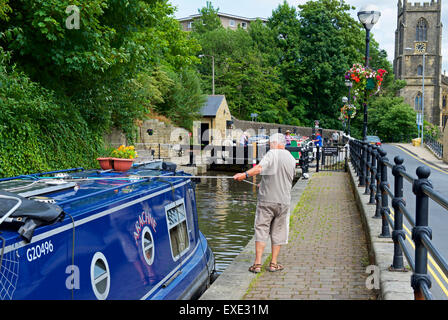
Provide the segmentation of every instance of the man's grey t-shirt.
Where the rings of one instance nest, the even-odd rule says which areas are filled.
[[[262,159],[259,164],[262,168],[261,174],[262,178],[258,192],[258,201],[280,203],[290,205],[291,197],[292,182],[295,175],[296,161],[289,151],[282,149],[271,149]]]

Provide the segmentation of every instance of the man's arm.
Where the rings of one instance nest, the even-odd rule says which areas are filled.
[[[233,176],[234,180],[241,181],[245,180],[246,178],[258,175],[262,172],[262,168],[260,165],[256,165],[256,166],[252,168],[244,173],[239,173]]]

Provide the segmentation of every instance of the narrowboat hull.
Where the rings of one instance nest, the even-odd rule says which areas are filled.
[[[124,187],[121,180],[114,191],[113,180],[96,180],[83,190],[83,184],[77,189],[49,194],[64,211],[65,215],[62,221],[36,228],[30,242],[23,240],[18,233],[10,228],[2,228],[0,236],[4,246],[2,257],[0,299],[37,299],[41,300],[78,299],[82,300],[99,299],[196,299],[208,286],[214,270],[214,257],[205,237],[199,230],[197,214],[194,183],[187,176],[183,179],[169,179],[169,174],[161,181],[135,184]],[[99,192],[105,185],[109,188],[107,192]],[[89,198],[89,193],[97,195]]]

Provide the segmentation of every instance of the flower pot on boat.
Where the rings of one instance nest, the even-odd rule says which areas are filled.
[[[102,170],[108,170],[113,169],[113,158],[109,157],[104,157],[100,158],[97,158],[97,159]]]

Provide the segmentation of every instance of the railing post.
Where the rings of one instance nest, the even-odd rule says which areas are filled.
[[[359,186],[360,187],[365,186],[366,168],[367,150],[367,143],[363,141],[361,144],[362,144],[362,152],[360,166]]]
[[[381,156],[381,182],[380,186],[381,190],[381,208],[382,226],[382,230],[380,238],[387,238],[391,237],[390,233],[389,224],[386,215],[390,215],[388,203],[388,194],[385,187],[389,187],[387,175],[387,171],[388,167],[387,168],[386,162],[388,162],[388,158],[386,157],[387,153],[384,149],[380,148],[379,152]]]
[[[376,167],[377,147],[375,144],[372,148],[371,165],[371,172],[370,191],[370,197],[368,205],[369,204],[374,205],[375,203],[376,186],[375,182],[377,170]]]
[[[371,171],[371,163],[372,145],[369,144],[367,147],[366,161],[365,168],[366,166],[365,184],[365,188],[364,195],[368,195],[370,191],[370,182],[369,178]]]
[[[423,186],[428,186],[432,188],[432,185],[428,179],[431,172],[429,168],[425,166],[421,166],[417,168],[416,172],[418,179],[413,182],[413,192],[416,196],[416,217],[415,226],[412,230],[412,238],[415,244],[415,271],[411,278],[411,284],[414,291],[414,296],[416,300],[424,300],[424,296],[421,289],[423,282],[428,288],[431,288],[431,281],[429,276],[427,273],[427,250],[421,239],[424,233],[432,240],[432,231],[428,224],[429,217],[428,196],[423,191]]]
[[[391,271],[400,271],[404,272],[408,271],[404,268],[403,259],[403,253],[399,241],[400,236],[404,240],[406,239],[406,235],[403,229],[403,214],[400,209],[400,204],[405,204],[403,197],[403,182],[404,178],[400,173],[400,171],[406,171],[403,165],[404,159],[397,155],[394,159],[395,164],[392,170],[392,174],[394,175],[394,197],[392,201],[392,206],[395,212],[394,219],[394,229],[392,233],[392,238],[394,242],[394,250],[393,263],[389,269]]]
[[[376,206],[375,214],[372,218],[378,219],[382,219],[381,210],[382,199],[381,192],[381,177],[382,169],[383,165],[380,159],[380,148],[378,148],[376,153],[375,155],[377,162],[376,183],[376,196],[375,194]]]
[[[321,171],[319,170],[320,154],[320,148],[322,147],[318,146],[315,148],[317,148],[316,157],[316,172],[317,172]]]

